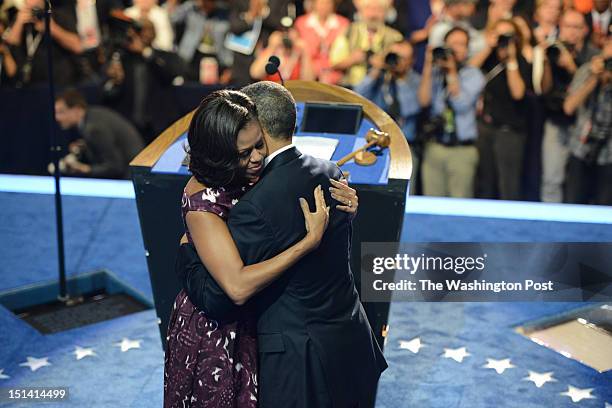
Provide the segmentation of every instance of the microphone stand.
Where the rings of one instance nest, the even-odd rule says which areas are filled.
[[[69,296],[67,292],[65,262],[63,219],[62,200],[60,188],[60,174],[59,157],[62,147],[58,142],[55,130],[55,87],[53,73],[52,44],[52,38],[50,28],[52,9],[50,0],[45,0],[44,17],[45,15],[45,34],[47,47],[49,92],[49,139],[52,158],[54,166],[55,198],[56,220],[56,226],[58,250],[59,276],[59,291],[58,300],[65,303],[69,300]]]

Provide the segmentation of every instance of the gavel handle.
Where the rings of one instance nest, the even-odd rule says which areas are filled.
[[[376,144],[376,140],[372,141],[371,141],[362,147],[340,159],[337,163],[338,166],[341,166],[352,159],[355,155],[361,151],[367,150],[369,148],[375,144]]]

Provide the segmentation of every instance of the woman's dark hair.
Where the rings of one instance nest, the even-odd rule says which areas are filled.
[[[257,119],[256,107],[249,97],[239,91],[221,90],[212,93],[203,99],[193,115],[188,132],[188,139],[189,169],[193,175],[200,183],[213,188],[232,186],[237,186],[248,182],[244,168],[240,168],[240,160],[237,145],[238,133],[250,122]]]

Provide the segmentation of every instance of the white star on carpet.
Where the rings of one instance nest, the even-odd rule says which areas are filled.
[[[471,355],[472,354],[468,353],[466,347],[462,347],[457,349],[452,349],[444,348],[444,353],[441,357],[447,358],[451,358],[456,361],[460,363],[462,363],[463,359],[466,357]]]
[[[592,396],[591,393],[593,390],[593,388],[587,389],[582,389],[574,387],[569,385],[567,391],[559,394],[570,397],[574,403],[579,402],[584,399],[594,399],[597,397]]]
[[[76,346],[74,352],[72,353],[76,355],[76,360],[79,360],[87,356],[96,356],[96,354],[93,349],[94,348],[85,348],[78,346]]]
[[[28,367],[32,370],[30,371],[35,371],[41,368],[42,367],[51,365],[52,364],[48,362],[48,357],[40,358],[41,359],[28,356],[27,358],[27,362],[21,363],[20,366]]]
[[[545,383],[549,382],[553,382],[558,381],[552,376],[553,372],[539,373],[531,371],[529,371],[529,376],[524,378],[522,379],[526,381],[531,381],[537,386],[535,387],[541,388]]]
[[[116,346],[120,347],[122,352],[125,352],[131,349],[136,348],[140,348],[140,346],[141,340],[131,340],[127,338],[123,338],[121,342],[115,344],[115,347]]]
[[[5,374],[4,373],[4,369],[0,369],[0,379],[7,379],[11,377]]]
[[[510,359],[506,359],[498,360],[487,358],[487,364],[484,365],[483,368],[489,368],[493,369],[499,374],[501,374],[507,369],[515,367],[515,366],[511,364]]]
[[[421,342],[420,337],[417,337],[409,341],[400,340],[399,343],[399,348],[401,349],[405,349],[409,350],[413,353],[415,354],[419,352],[420,348],[424,347],[425,345]]]

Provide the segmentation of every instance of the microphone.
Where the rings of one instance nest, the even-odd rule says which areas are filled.
[[[282,85],[285,86],[283,77],[282,76],[280,70],[279,72],[279,67],[281,62],[279,58],[277,56],[273,55],[269,57],[268,62],[265,67],[265,70],[268,75],[272,75],[276,73],[279,75],[281,82]]]

